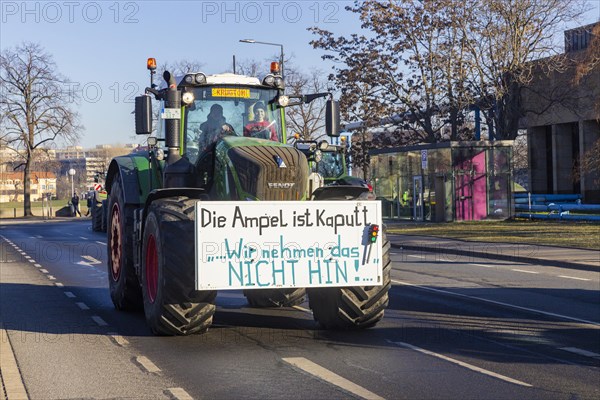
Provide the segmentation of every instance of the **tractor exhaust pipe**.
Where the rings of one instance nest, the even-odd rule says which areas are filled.
[[[181,158],[180,153],[180,130],[181,118],[167,118],[165,121],[165,143],[168,149],[167,160],[167,164],[173,164]],[[168,84],[168,89],[166,93],[165,105],[165,109],[172,109],[178,116],[181,108],[181,94],[179,90],[177,90],[177,84],[175,79],[170,72],[165,71],[162,76]]]

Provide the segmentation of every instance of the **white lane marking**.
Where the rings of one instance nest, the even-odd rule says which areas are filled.
[[[406,286],[410,286],[426,290],[445,294],[489,303],[517,309],[536,313],[548,316],[556,317],[567,320],[592,325],[595,329],[600,329],[600,323],[592,321],[576,318],[554,313],[539,310],[515,305],[507,303],[476,297],[458,293],[454,293],[449,291],[422,286],[392,279],[391,281],[394,283]]]
[[[46,277],[50,280],[56,280],[56,279],[53,275],[49,275]]]
[[[303,357],[291,357],[289,358],[282,358],[283,361],[329,383],[341,388],[346,391],[365,399],[378,399],[382,400],[383,398],[372,392],[354,383]]]
[[[29,262],[31,263],[35,263],[36,261],[32,259],[28,259]]]
[[[91,267],[92,265],[91,263],[84,261],[80,261],[75,264],[84,266],[88,267]]]
[[[108,323],[104,321],[101,317],[97,316],[93,316],[90,318],[100,326],[108,326]]]
[[[2,372],[2,385],[7,399],[29,399],[18,367],[8,335],[6,330],[0,328],[0,369]]]
[[[121,347],[125,347],[125,346],[129,345],[129,342],[122,336],[118,334],[113,332],[109,332],[108,334],[110,339],[116,344]]]
[[[589,281],[591,280],[586,278],[582,278],[570,276],[568,276],[561,275],[557,277],[568,279],[578,280],[583,281]]]
[[[39,263],[35,263],[34,266],[38,268],[41,268],[41,265]]]
[[[55,286],[59,287],[63,287],[65,285],[61,284],[63,283],[57,282],[56,281]]]
[[[63,293],[69,298],[74,298],[76,297],[72,292],[68,291]]]
[[[296,305],[291,307],[298,310],[299,310],[303,312],[309,313],[312,314],[312,311],[309,309]]]
[[[105,245],[106,247],[107,244],[103,242],[99,241],[96,241],[96,243],[103,245]]]
[[[100,264],[103,262],[95,258],[91,256],[87,255],[80,256],[87,260],[92,264]]]
[[[193,400],[193,397],[186,392],[183,388],[169,388],[165,391],[170,397],[176,400]]]
[[[485,369],[478,367],[468,363],[445,356],[441,354],[417,347],[407,343],[401,342],[395,342],[387,339],[387,342],[400,346],[414,350],[418,352],[438,358],[455,364],[474,371],[480,373],[490,376],[518,385],[528,387],[532,387],[532,385]]]
[[[151,360],[144,356],[136,356],[135,360],[142,368],[148,372],[153,373],[159,372],[161,371]]]
[[[82,310],[88,310],[90,309],[85,303],[81,302],[77,302],[76,305]]]
[[[511,269],[512,271],[524,273],[533,274],[539,274],[539,272],[531,271],[527,270],[515,269]]]
[[[40,269],[41,272],[45,274],[47,274],[50,272],[48,270],[44,269]]]
[[[496,267],[492,265],[482,264],[474,263],[470,263],[470,265],[478,266],[488,268],[494,268]]]
[[[423,259],[425,258],[424,256],[414,255],[408,255],[408,257]]]
[[[577,354],[588,357],[599,358],[600,358],[600,354],[589,351],[586,350],[573,347],[564,347],[559,349],[561,350]]]
[[[31,260],[31,257],[27,255],[26,254],[24,258],[29,260],[30,258]]]

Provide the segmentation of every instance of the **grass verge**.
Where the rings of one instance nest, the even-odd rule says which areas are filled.
[[[389,233],[400,234],[444,237],[472,241],[520,243],[548,245],[600,250],[600,224],[574,222],[513,220],[505,221],[478,221],[442,223],[391,222],[387,224]]]

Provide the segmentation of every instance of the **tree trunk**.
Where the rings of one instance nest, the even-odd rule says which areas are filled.
[[[29,217],[33,216],[31,209],[31,184],[30,177],[31,157],[28,158],[25,164],[24,175],[23,179],[24,179],[23,185],[24,189],[24,216]]]
[[[362,165],[363,179],[365,180],[369,180],[368,176],[370,167],[369,150],[366,142],[367,136],[366,130],[364,128],[362,131],[362,140],[361,144],[362,150],[361,149],[362,153],[363,160]]]

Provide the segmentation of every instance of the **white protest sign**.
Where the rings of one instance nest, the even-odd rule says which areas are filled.
[[[382,222],[380,201],[225,201],[213,202],[199,201],[196,205],[196,290],[254,289],[308,287],[375,286],[382,285],[382,236],[373,241],[371,232],[375,224],[380,230]]]

